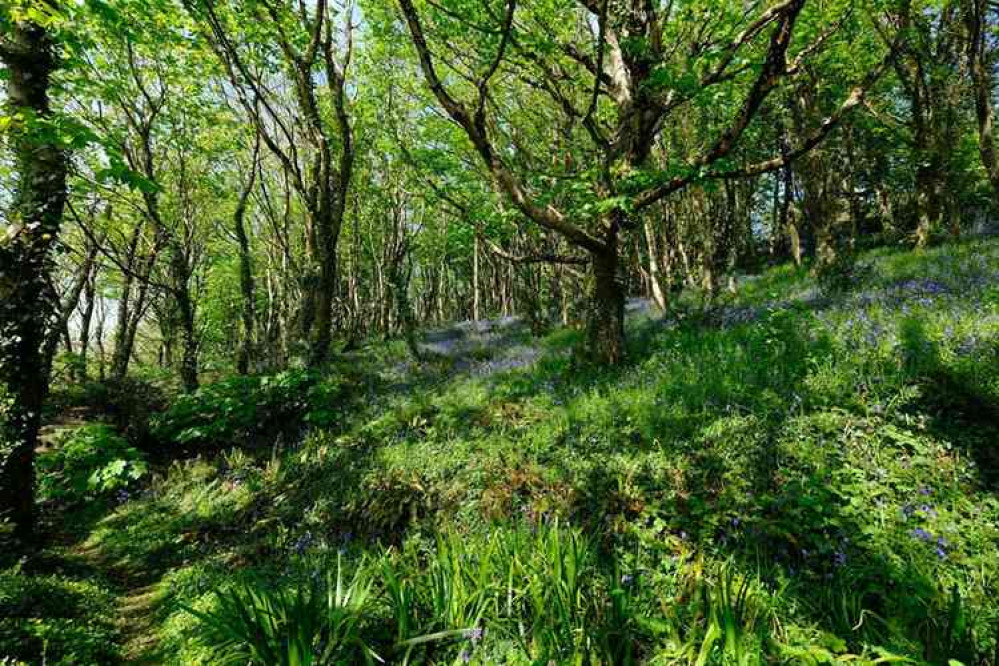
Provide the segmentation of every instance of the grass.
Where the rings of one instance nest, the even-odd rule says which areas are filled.
[[[297,445],[251,447],[177,460],[122,503],[112,500],[92,526],[81,527],[82,550],[97,553],[112,582],[59,578],[52,584],[81,585],[102,602],[68,609],[89,635],[51,629],[52,645],[97,639],[113,612],[113,597],[126,587],[154,585],[158,663],[216,663],[222,647],[246,662],[253,650],[286,649],[259,663],[358,663],[376,654],[390,663],[875,663],[997,663],[999,540],[999,241],[975,240],[918,253],[877,250],[861,256],[863,279],[846,293],[824,298],[803,269],[778,267],[743,283],[738,296],[704,313],[693,297],[666,320],[650,317],[629,322],[629,363],[609,371],[580,364],[570,354],[579,333],[562,329],[541,340],[541,359],[526,368],[483,373],[441,358],[414,373],[396,342],[355,355],[333,389],[310,402],[324,417]],[[24,594],[11,580],[46,582],[45,566],[25,563],[39,573],[0,576],[0,598],[20,599],[22,614],[55,627],[51,608],[23,609]],[[23,625],[0,619],[0,656],[26,634]],[[59,656],[48,663],[87,663]]]

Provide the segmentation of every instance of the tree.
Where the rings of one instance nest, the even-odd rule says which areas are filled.
[[[412,0],[398,0],[428,86],[449,117],[462,128],[495,184],[528,221],[555,232],[589,255],[592,278],[588,331],[589,354],[600,363],[617,363],[623,356],[625,286],[621,283],[623,235],[635,229],[643,210],[697,182],[757,175],[775,170],[818,144],[850,109],[856,107],[887,61],[878,62],[835,112],[810,129],[798,145],[776,157],[739,166],[734,163],[738,145],[769,96],[820,50],[838,23],[819,13],[808,17],[808,42],[791,47],[806,0],[789,0],[751,8],[715,3],[685,3],[682,7],[583,0],[579,3],[541,3],[518,10],[516,0],[508,0],[502,13],[487,5],[481,11],[431,4],[436,49],[447,49],[450,74],[443,77],[420,12]],[[509,91],[501,101],[492,83],[500,78],[509,85],[518,78],[527,83],[519,98],[532,105],[538,122],[565,128],[565,137],[552,150],[572,157],[562,169],[543,166],[518,137],[537,128],[520,126]],[[710,124],[711,134],[685,154],[672,157],[666,168],[653,168],[648,159],[658,138],[690,108],[700,108],[719,101],[726,117]],[[572,183],[561,206],[544,189],[557,189],[559,181]],[[460,52],[489,54],[468,65]],[[538,113],[539,92],[548,97],[546,113]]]
[[[956,189],[949,177],[955,169],[953,154],[960,130],[959,109],[965,80],[960,74],[960,19],[955,1],[928,4],[915,0],[907,0],[901,3],[897,16],[901,36],[897,55],[893,62],[896,75],[910,107],[909,119],[910,139],[915,167],[916,246],[923,247],[928,244],[930,235],[945,217],[951,227],[958,223],[955,202]]]
[[[996,203],[999,204],[999,161],[994,133],[995,116],[993,101],[995,87],[994,80],[994,71],[998,50],[994,45],[996,38],[994,30],[996,16],[999,12],[995,4],[986,0],[963,0],[963,15],[967,32],[967,55],[974,100],[979,141],[979,150],[981,161],[990,182]],[[990,12],[993,16],[993,21],[989,21]]]
[[[254,342],[256,323],[256,299],[252,255],[245,221],[247,205],[254,186],[259,165],[259,133],[255,138],[249,173],[245,183],[242,188],[233,215],[233,226],[238,245],[241,306],[242,336],[237,354],[236,367],[239,374],[247,374],[254,355]]]
[[[187,6],[203,27],[227,72],[241,104],[263,141],[285,170],[308,215],[307,245],[310,264],[308,272],[301,276],[305,298],[300,317],[301,333],[310,340],[309,364],[316,367],[327,361],[332,335],[333,300],[337,289],[337,251],[354,163],[353,135],[348,109],[347,72],[352,54],[352,5],[346,6],[342,34],[334,28],[332,11],[325,0],[317,0],[311,17],[304,11],[298,12],[283,3],[266,0],[247,8],[226,13],[215,0],[188,0]],[[295,127],[282,111],[279,87],[268,85],[262,70],[247,52],[246,44],[255,41],[276,51],[270,55],[279,60],[290,87],[302,127]],[[317,79],[320,72],[333,109],[334,123],[324,117]],[[253,23],[264,33],[249,36],[234,26],[243,21],[243,31]],[[299,150],[300,139],[304,139],[306,150]]]
[[[60,301],[51,288],[50,275],[59,236],[66,199],[67,159],[54,127],[49,95],[51,78],[58,65],[51,26],[59,17],[48,3],[16,3],[0,12],[0,59],[6,64],[8,116],[2,119],[11,135],[16,165],[17,184],[15,198],[0,241],[0,457],[0,507],[5,507],[15,526],[15,537],[26,541],[32,539],[34,528],[34,456],[44,403],[48,390],[49,360],[44,353],[45,341]]]

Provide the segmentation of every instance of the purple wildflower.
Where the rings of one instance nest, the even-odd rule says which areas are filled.
[[[307,531],[299,537],[294,544],[293,548],[298,555],[303,555],[313,543],[313,536],[311,531]]]

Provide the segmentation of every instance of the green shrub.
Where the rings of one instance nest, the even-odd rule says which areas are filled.
[[[143,448],[150,444],[149,439],[151,422],[154,416],[166,408],[168,401],[166,394],[159,384],[147,379],[130,376],[119,380],[108,380],[104,382],[88,382],[81,385],[82,396],[79,405],[90,409],[102,415],[123,434],[128,441]]]
[[[201,387],[196,392],[179,396],[167,410],[154,419],[153,432],[159,442],[185,445],[193,448],[218,447],[252,444],[258,441],[271,443],[279,436],[296,436],[303,424],[330,427],[338,422],[342,388],[335,378],[319,377],[311,372],[296,370],[268,376],[235,377]]]
[[[39,497],[45,500],[61,500],[76,501],[96,497],[109,497],[115,493],[126,492],[141,480],[149,471],[142,452],[131,446],[108,425],[92,424],[68,430],[64,436],[57,438],[52,448],[41,453],[37,460]]]

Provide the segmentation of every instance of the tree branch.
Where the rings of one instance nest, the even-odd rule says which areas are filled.
[[[541,206],[532,202],[521,184],[501,160],[488,139],[484,126],[479,126],[469,113],[465,106],[449,93],[439,78],[416,10],[411,0],[399,0],[399,4],[406,19],[413,43],[418,53],[423,73],[431,90],[453,120],[462,127],[487,166],[495,183],[510,197],[515,206],[534,222],[561,234],[570,242],[591,252],[604,252],[607,248],[605,244],[585,231],[569,223],[561,212],[550,205]]]

